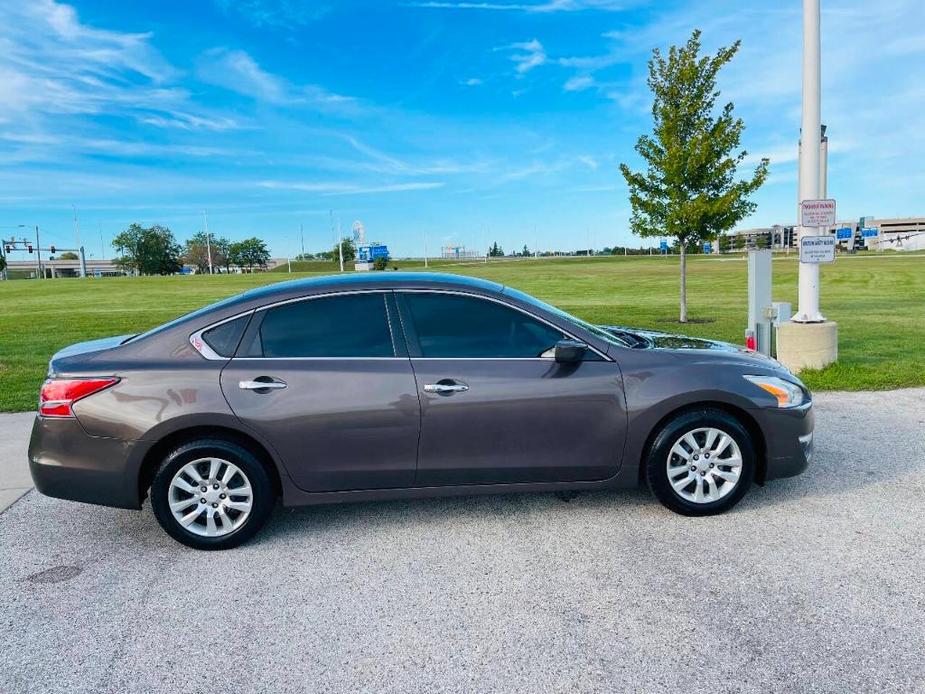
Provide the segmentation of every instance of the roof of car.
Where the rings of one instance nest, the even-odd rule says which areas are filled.
[[[500,293],[504,285],[482,279],[446,273],[377,271],[379,272],[339,274],[278,282],[250,290],[239,296],[241,300],[252,300],[328,289],[367,288],[393,287],[397,286],[412,287],[431,286],[467,288]]]

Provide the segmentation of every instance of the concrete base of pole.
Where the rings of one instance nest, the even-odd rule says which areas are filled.
[[[821,369],[837,361],[838,343],[837,323],[830,321],[815,323],[800,323],[789,321],[778,326],[777,335],[777,359],[794,374],[806,368]]]

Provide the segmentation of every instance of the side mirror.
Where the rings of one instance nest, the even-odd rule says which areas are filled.
[[[585,343],[573,340],[563,339],[556,343],[554,356],[557,363],[576,363],[582,361],[586,352],[588,347]]]

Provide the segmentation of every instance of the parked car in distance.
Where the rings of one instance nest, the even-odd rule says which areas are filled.
[[[375,273],[281,282],[234,296],[146,332],[76,344],[52,356],[28,451],[36,489],[55,497],[137,510],[148,495],[163,530],[182,543],[200,549],[232,548],[255,535],[279,500],[289,506],[461,494],[622,488],[645,483],[669,510],[692,516],[720,513],[732,508],[754,484],[804,471],[812,452],[813,418],[810,393],[800,381],[775,361],[730,344],[621,327],[592,325],[510,287],[462,276],[421,273]]]

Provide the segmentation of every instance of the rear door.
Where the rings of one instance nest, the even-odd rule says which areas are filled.
[[[264,436],[275,447],[296,485],[308,491],[328,491],[412,486],[414,482],[420,413],[415,381],[403,339],[393,339],[394,296],[389,290],[317,296],[257,310],[236,353],[221,374],[222,389],[237,417]]]
[[[407,334],[422,407],[422,425],[416,482],[417,486],[596,480],[612,477],[619,468],[626,431],[622,381],[618,365],[589,349],[584,362],[558,365],[550,352],[556,342],[566,336],[562,329],[498,300],[457,292],[407,291],[397,293],[403,325]]]

